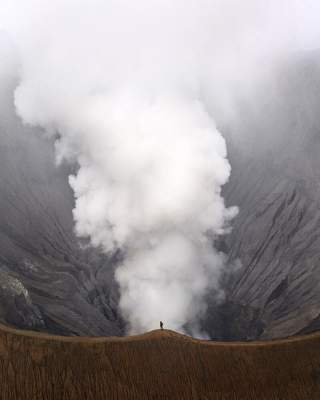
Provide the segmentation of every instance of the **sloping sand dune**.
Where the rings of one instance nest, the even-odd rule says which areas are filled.
[[[210,399],[229,400],[245,399],[256,400],[320,400],[320,334],[269,342],[229,343],[201,341],[167,330],[162,331],[156,330],[143,335],[121,338],[76,338],[53,336],[32,332],[19,331],[0,325],[0,372],[1,400],[123,400],[132,399],[145,400],[187,399],[206,400]]]

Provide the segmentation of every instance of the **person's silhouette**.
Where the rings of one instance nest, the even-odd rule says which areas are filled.
[[[162,331],[163,329],[163,323],[164,322],[160,321],[160,327]]]

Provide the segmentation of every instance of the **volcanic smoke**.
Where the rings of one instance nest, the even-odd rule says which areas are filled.
[[[231,169],[227,157],[226,144],[215,123],[213,103],[226,101],[225,91],[253,80],[258,75],[256,66],[271,53],[275,54],[290,42],[279,19],[274,17],[289,4],[281,0],[276,7],[264,7],[250,0],[243,2],[213,0],[138,0],[134,2],[126,0],[98,0],[2,1],[0,8],[0,27],[7,32],[15,46],[18,61],[17,74],[19,82],[15,92],[16,111],[25,123],[42,127],[46,134],[55,137],[57,162],[66,161],[77,166],[77,172],[68,178],[75,195],[74,217],[76,233],[109,254],[120,251],[123,257],[116,270],[115,276],[120,288],[120,308],[127,321],[129,332],[139,332],[156,327],[160,318],[171,328],[182,332],[187,324],[194,335],[202,335],[199,323],[206,310],[205,296],[210,292],[220,295],[219,279],[226,258],[213,247],[216,237],[228,232],[230,222],[237,212],[236,207],[226,208],[220,190],[228,180]],[[277,32],[277,39],[271,43],[270,38]]]

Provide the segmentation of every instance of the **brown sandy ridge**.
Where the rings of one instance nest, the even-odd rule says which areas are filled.
[[[199,340],[167,330],[156,330],[142,335],[126,337],[102,337],[96,338],[55,336],[34,332],[21,331],[0,324],[0,400],[7,400],[155,400],[186,399],[207,400],[211,399],[224,400],[320,400],[320,333],[299,337],[265,342],[233,343],[205,341]]]

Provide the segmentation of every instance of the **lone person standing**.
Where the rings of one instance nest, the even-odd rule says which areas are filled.
[[[160,329],[163,330],[163,323],[164,322],[160,321]]]

